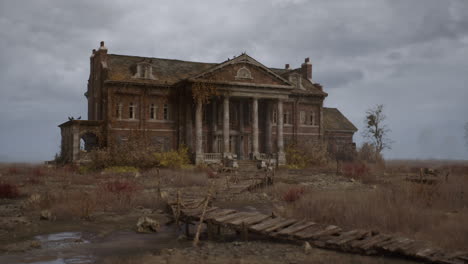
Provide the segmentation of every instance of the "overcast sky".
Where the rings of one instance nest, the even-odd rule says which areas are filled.
[[[359,129],[363,128],[365,110],[377,104],[384,104],[391,137],[395,142],[392,149],[384,153],[387,158],[431,158],[468,159],[468,152],[463,140],[463,126],[468,120],[468,0],[372,0],[312,1],[290,0],[254,1],[217,0],[211,1],[113,1],[20,0],[14,1],[0,0],[0,161],[38,161],[52,159],[55,153],[59,152],[60,132],[57,126],[71,116],[87,116],[85,93],[89,71],[89,57],[93,48],[97,48],[101,40],[105,41],[110,53],[211,62],[221,62],[230,57],[245,52],[267,66],[282,68],[286,62],[296,69],[309,56],[313,65],[313,81],[322,84],[328,95],[326,106],[339,108]],[[359,131],[354,138],[359,144],[363,141]]]

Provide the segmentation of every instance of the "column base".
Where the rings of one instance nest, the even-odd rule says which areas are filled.
[[[250,153],[250,158],[253,160],[258,160],[260,157],[260,153],[258,152],[254,152]]]
[[[204,162],[204,154],[202,153],[195,153],[195,163],[196,165],[203,164]]]
[[[285,165],[286,165],[286,156],[284,152],[278,152],[277,155],[277,162],[278,166]]]

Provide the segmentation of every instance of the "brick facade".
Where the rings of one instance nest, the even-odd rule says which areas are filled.
[[[203,63],[108,54],[108,50],[102,42],[98,50],[93,50],[90,60],[90,73],[86,95],[88,102],[88,120],[72,120],[60,125],[62,132],[62,156],[67,156],[67,161],[78,161],[86,156],[86,145],[92,144],[102,147],[128,140],[134,131],[143,132],[149,143],[163,151],[177,148],[182,145],[188,146],[197,163],[208,157],[206,153],[232,154],[240,159],[259,159],[267,157],[276,157],[279,163],[284,162],[284,146],[290,144],[299,144],[324,140],[333,141],[337,144],[353,144],[352,138],[356,128],[336,109],[323,108],[323,101],[327,95],[321,85],[312,82],[312,66],[307,58],[299,69],[283,69],[267,68],[246,54],[221,63]],[[199,102],[193,99],[191,87],[193,83],[207,83],[216,86],[216,95],[211,98],[208,103],[198,106]],[[77,152],[78,147],[76,140],[83,137],[85,149]],[[86,132],[99,134],[97,140],[82,136]],[[282,122],[283,126],[277,126]]]

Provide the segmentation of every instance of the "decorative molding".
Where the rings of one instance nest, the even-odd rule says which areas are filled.
[[[250,71],[247,67],[243,66],[237,71],[237,75],[235,77],[236,80],[243,79],[253,80],[253,78]]]

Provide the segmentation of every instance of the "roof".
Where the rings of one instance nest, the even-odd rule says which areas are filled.
[[[305,78],[301,78],[301,82],[302,86],[305,90],[296,89],[292,91],[294,94],[303,95],[315,95],[328,96],[328,94],[322,91],[321,86],[320,84],[314,83],[311,81]],[[270,68],[272,71],[281,76],[282,76],[287,79],[287,76],[292,73],[302,74],[301,73],[301,68],[293,69],[286,69]]]
[[[328,108],[324,107],[323,110],[324,125],[324,129],[327,131],[345,131],[356,132],[358,129],[336,108]]]
[[[133,56],[113,54],[108,54],[107,60],[108,76],[108,80],[113,81],[128,82],[157,85],[172,85],[180,81],[194,77],[214,70],[234,60],[229,60],[219,63],[213,63],[195,62],[179,60],[158,58]],[[317,85],[308,80],[303,78],[302,85],[306,90],[293,89],[293,94],[304,95],[319,95],[326,96],[327,94],[320,89]],[[132,78],[136,71],[137,64],[144,62],[153,65],[153,74],[157,79],[148,79]],[[244,54],[236,58],[244,56],[250,59],[255,64],[257,64],[269,71],[280,79],[287,81],[288,79],[287,74],[296,72],[301,69],[291,70],[265,67],[246,54]]]
[[[210,63],[192,62],[179,60],[155,58],[110,54],[108,56],[109,79],[113,81],[120,81],[159,84],[172,84],[204,71],[218,64],[216,63]],[[153,74],[158,77],[156,80],[146,79],[132,78],[132,76],[135,71],[136,65],[142,62],[146,62],[153,65]]]

